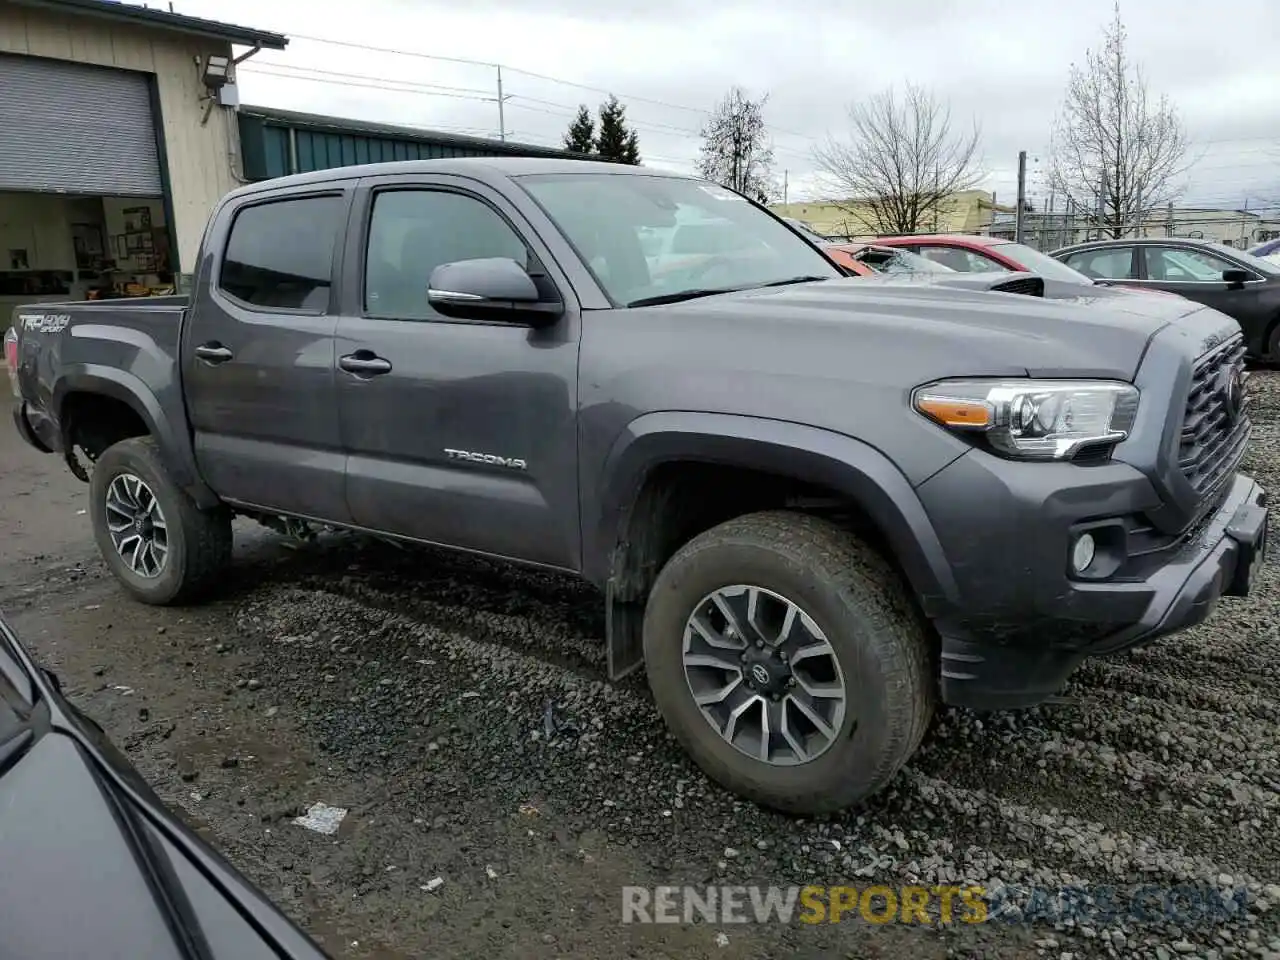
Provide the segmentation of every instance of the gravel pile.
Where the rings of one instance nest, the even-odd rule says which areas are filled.
[[[523,811],[554,820],[573,836],[589,830],[633,848],[672,883],[978,883],[991,890],[993,907],[1014,917],[1034,915],[1033,946],[1042,956],[1239,957],[1280,958],[1280,604],[1274,563],[1265,571],[1256,597],[1221,604],[1205,625],[1171,641],[1083,667],[1066,691],[1072,703],[983,717],[947,710],[910,767],[868,807],[821,821],[788,819],[740,802],[705,780],[667,735],[640,680],[613,686],[603,681],[601,600],[593,591],[570,580],[451,555],[397,551],[371,544],[344,570],[294,568],[292,583],[259,589],[237,611],[241,649],[261,656],[276,679],[275,690],[334,761],[356,776],[389,784],[390,801],[428,823],[444,817],[460,831]],[[1046,915],[1026,891],[1074,884],[1109,885],[1122,897],[1139,885],[1182,888],[1186,900],[1170,920],[1109,915],[1095,903],[1089,919]],[[1256,433],[1246,468],[1271,490],[1280,490],[1280,373],[1260,372],[1253,381]],[[994,923],[973,937],[1005,935]]]

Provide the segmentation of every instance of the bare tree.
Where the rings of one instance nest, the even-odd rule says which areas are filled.
[[[953,130],[950,108],[921,87],[908,84],[902,97],[891,88],[848,107],[849,134],[846,140],[831,136],[814,150],[814,158],[830,191],[840,197],[834,203],[861,219],[873,233],[913,234],[935,220],[940,206],[953,194],[976,186],[983,177],[978,154],[980,131],[976,123],[969,132]]]
[[[734,86],[716,107],[701,131],[703,142],[697,168],[700,175],[762,202],[768,202],[776,191],[773,176],[773,153],[763,118],[763,109],[769,96],[754,100],[740,87]]]
[[[1098,219],[1099,236],[1122,237],[1143,222],[1145,213],[1176,200],[1181,191],[1180,177],[1187,169],[1188,140],[1179,116],[1167,97],[1152,98],[1142,72],[1127,56],[1127,35],[1117,2],[1114,18],[1105,30],[1102,46],[1087,53],[1083,66],[1072,64],[1065,99],[1054,127],[1051,181],[1055,191]]]

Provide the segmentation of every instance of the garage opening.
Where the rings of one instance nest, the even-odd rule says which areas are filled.
[[[158,143],[152,81],[148,74],[28,56],[0,55],[0,318],[18,303],[154,295],[173,291],[174,273],[171,233],[166,212],[163,164]]]

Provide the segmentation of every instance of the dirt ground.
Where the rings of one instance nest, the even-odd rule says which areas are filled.
[[[704,780],[665,733],[640,679],[615,687],[604,682],[601,604],[589,589],[567,579],[434,552],[405,551],[339,534],[300,546],[251,525],[238,526],[236,562],[217,601],[190,609],[155,609],[127,600],[98,560],[87,523],[87,491],[55,457],[40,455],[20,442],[4,408],[0,431],[0,608],[35,654],[59,673],[71,698],[102,725],[163,797],[336,957],[689,958],[819,957],[870,958],[1153,956],[1268,957],[1280,949],[1276,879],[1280,872],[1280,702],[1276,695],[1278,636],[1274,569],[1265,574],[1262,600],[1222,605],[1208,624],[1182,638],[1084,669],[1072,688],[1075,705],[984,718],[946,711],[914,763],[869,807],[822,821],[788,819],[739,802]],[[961,881],[988,885],[1201,881],[1243,891],[1239,916],[1211,928],[1173,925],[993,924],[936,929],[893,925],[623,925],[623,885]],[[1251,466],[1269,486],[1279,487],[1280,405],[1267,395],[1259,406],[1261,450]],[[350,810],[335,837],[294,826],[292,819],[317,800]]]

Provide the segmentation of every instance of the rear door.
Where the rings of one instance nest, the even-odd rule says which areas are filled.
[[[361,182],[347,248],[343,312],[337,330],[337,389],[342,437],[347,453],[347,497],[353,521],[363,528],[576,570],[580,551],[577,494],[576,405],[580,319],[573,291],[529,221],[502,194],[470,178],[440,175],[429,177],[374,177]],[[513,323],[451,319],[435,312],[426,299],[431,272],[442,263],[485,257],[508,257],[526,266],[540,261],[565,304],[565,312],[554,325],[540,329]]]
[[[339,183],[252,196],[217,221],[206,238],[206,250],[221,252],[216,262],[202,269],[182,347],[184,385],[198,465],[204,478],[217,493],[229,501],[334,522],[347,522],[344,470],[334,378],[335,285],[352,188]]]

